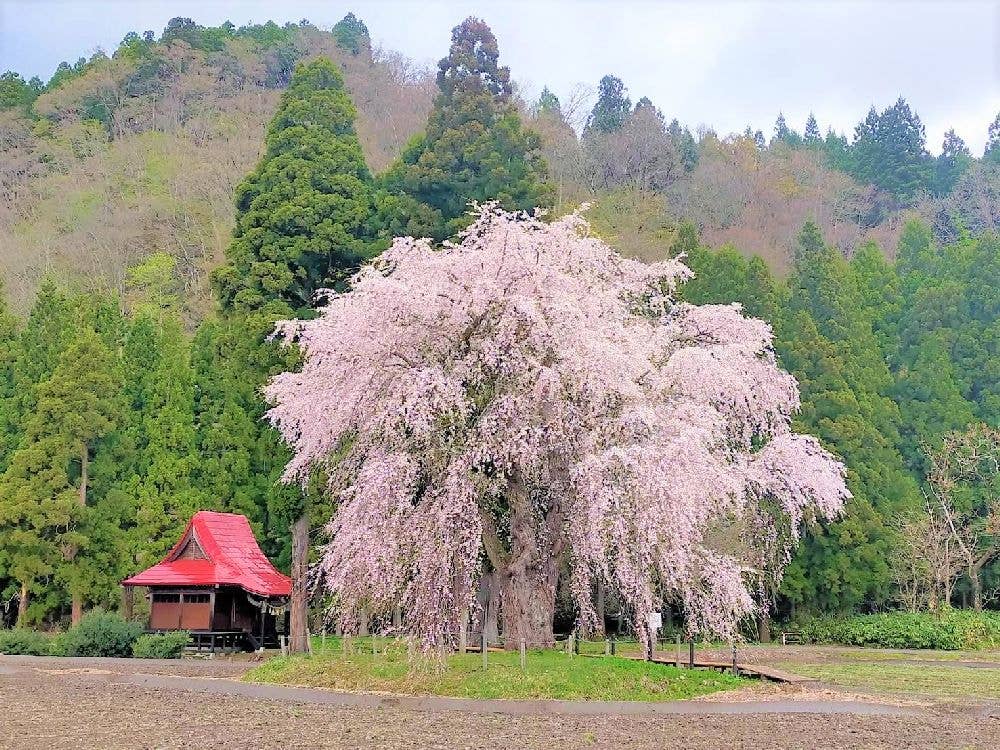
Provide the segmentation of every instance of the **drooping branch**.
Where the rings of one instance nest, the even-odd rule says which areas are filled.
[[[376,264],[361,269],[348,293],[333,295],[318,319],[284,324],[304,354],[301,372],[280,374],[269,384],[270,418],[294,450],[285,480],[304,481],[314,468],[338,464],[337,507],[319,565],[341,613],[404,608],[404,625],[433,645],[451,636],[458,613],[470,608],[483,550],[500,579],[506,625],[526,639],[550,631],[559,562],[569,560],[572,589],[584,621],[594,619],[590,600],[596,579],[610,583],[642,626],[643,615],[667,597],[682,599],[691,629],[731,634],[739,619],[751,613],[763,566],[777,580],[806,516],[832,517],[848,495],[841,465],[813,439],[791,433],[790,420],[799,403],[795,381],[776,366],[768,324],[744,317],[737,306],[679,304],[672,289],[691,274],[677,259],[649,265],[623,258],[589,234],[586,222],[575,214],[551,223],[485,206],[459,244],[433,249],[427,241],[399,238]],[[716,531],[721,521],[766,540],[768,554],[728,545]]]

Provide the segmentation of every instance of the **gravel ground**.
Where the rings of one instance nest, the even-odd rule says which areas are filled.
[[[860,716],[848,714],[760,714],[648,716],[526,716],[318,705],[223,694],[213,695],[129,684],[129,675],[155,674],[227,681],[248,665],[215,661],[150,662],[97,659],[29,659],[0,656],[0,748],[20,750],[78,748],[476,748],[525,750],[588,747],[611,748],[689,748],[693,750],[790,748],[1000,748],[1000,708],[995,719],[988,708],[933,707],[919,710],[913,716]]]

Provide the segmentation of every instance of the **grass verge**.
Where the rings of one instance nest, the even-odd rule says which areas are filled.
[[[745,686],[747,680],[706,670],[689,670],[615,657],[587,658],[550,650],[527,652],[526,669],[521,670],[519,653],[490,652],[486,670],[479,654],[452,654],[441,661],[420,657],[410,658],[403,643],[385,641],[376,644],[377,654],[373,654],[371,640],[353,639],[353,653],[344,654],[338,641],[328,638],[326,650],[315,649],[312,656],[275,657],[252,670],[243,678],[248,681],[327,688],[348,691],[483,698],[660,701],[684,699]]]
[[[824,682],[854,690],[901,695],[954,699],[1000,699],[1000,669],[959,666],[905,665],[881,663],[807,664],[789,662],[777,665],[804,676],[814,677]]]

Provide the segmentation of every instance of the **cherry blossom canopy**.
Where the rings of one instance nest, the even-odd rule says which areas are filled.
[[[485,206],[459,243],[433,248],[428,241],[403,238],[357,275],[348,293],[332,294],[317,319],[281,323],[279,333],[302,348],[303,370],[280,374],[267,387],[271,419],[295,451],[284,478],[303,482],[321,468],[338,503],[318,568],[344,623],[403,604],[407,627],[433,645],[454,635],[458,613],[470,605],[484,561],[541,589],[545,559],[566,556],[582,625],[594,623],[591,589],[598,578],[620,593],[641,637],[647,638],[644,614],[667,600],[681,601],[691,629],[731,635],[740,618],[752,614],[762,576],[779,576],[807,516],[835,516],[848,496],[842,467],[813,437],[792,433],[789,420],[800,404],[795,380],[776,365],[769,324],[742,316],[739,305],[691,305],[675,300],[676,285],[692,275],[679,258],[649,265],[623,258],[591,233],[579,213],[549,223]]]

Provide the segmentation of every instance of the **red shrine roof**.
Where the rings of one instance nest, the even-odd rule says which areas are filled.
[[[125,586],[197,586],[236,585],[255,595],[268,597],[289,596],[291,591],[291,579],[275,569],[259,547],[246,517],[240,514],[200,511],[193,516],[180,540],[161,562],[142,572],[123,581]]]

